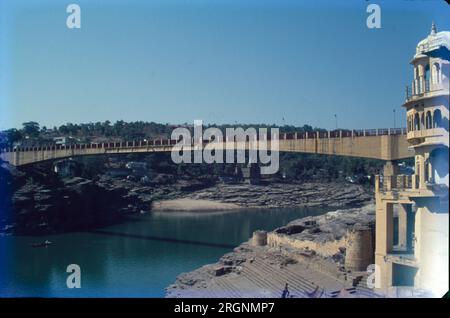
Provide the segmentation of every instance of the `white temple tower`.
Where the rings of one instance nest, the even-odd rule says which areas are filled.
[[[376,194],[377,213],[376,220],[376,250],[375,257],[378,270],[377,287],[387,292],[399,287],[409,287],[411,291],[422,290],[436,296],[443,296],[448,290],[449,254],[449,239],[448,235],[449,221],[448,215],[449,173],[448,165],[449,143],[450,38],[450,32],[438,32],[433,22],[430,35],[418,43],[415,54],[411,62],[414,70],[412,85],[407,88],[405,106],[407,113],[407,139],[415,153],[415,167],[413,176],[398,175],[398,168],[390,163],[386,166],[382,185],[378,177],[376,186],[378,190]],[[394,212],[398,212],[398,226],[394,234]],[[394,237],[398,238],[394,245]]]

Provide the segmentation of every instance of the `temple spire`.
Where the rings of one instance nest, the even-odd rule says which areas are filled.
[[[436,26],[433,20],[431,28],[431,33],[429,34],[434,35],[435,35],[437,31],[436,30]]]

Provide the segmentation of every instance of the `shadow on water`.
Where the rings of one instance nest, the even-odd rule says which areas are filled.
[[[119,233],[111,231],[101,230],[94,230],[92,231],[88,231],[87,233],[93,234],[108,235],[122,237],[130,238],[141,239],[166,242],[179,244],[198,245],[212,247],[232,249],[236,246],[234,245],[215,243],[203,242],[199,241],[185,240],[170,238],[158,237],[154,236],[142,235]]]
[[[188,272],[207,264],[211,264],[243,242],[247,241],[255,230],[263,230],[270,231],[295,219],[327,212],[324,208],[287,208],[258,210],[246,209],[231,213],[151,213],[143,215],[135,215],[123,223],[86,231],[51,235],[44,237],[55,243],[47,248],[32,248],[30,244],[42,241],[43,237],[25,236],[0,237],[0,296],[13,297],[164,297],[165,288],[174,282],[180,273]],[[68,264],[78,264],[82,270],[82,289],[68,289],[66,285]]]

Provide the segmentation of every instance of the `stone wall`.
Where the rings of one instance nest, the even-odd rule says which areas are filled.
[[[267,236],[267,243],[269,247],[282,248],[288,248],[300,250],[304,249],[313,250],[319,255],[323,257],[329,257],[339,252],[339,248],[345,247],[346,239],[345,237],[341,238],[342,239],[325,242],[318,242],[306,240],[301,240],[293,238],[288,235],[271,232]]]
[[[368,227],[348,229],[345,236],[338,239],[323,242],[319,242],[311,240],[303,240],[284,234],[272,232],[267,234],[267,246],[274,248],[278,248],[289,249],[295,251],[309,250],[322,257],[326,258],[331,257],[340,252],[345,248],[345,269],[353,271],[365,271],[369,265],[374,263],[374,243],[373,245],[374,234],[372,229]]]

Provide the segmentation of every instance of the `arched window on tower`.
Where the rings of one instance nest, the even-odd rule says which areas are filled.
[[[440,65],[438,63],[434,63],[433,65],[432,74],[432,82],[433,84],[437,84],[440,83]]]
[[[431,111],[427,111],[426,116],[426,129],[431,129],[432,127],[432,120]]]
[[[419,114],[417,113],[415,113],[414,118],[414,130],[418,131],[419,129],[420,131],[420,121]]]
[[[433,128],[437,128],[442,127],[442,118],[441,111],[438,109],[436,109],[433,114]]]
[[[430,67],[428,63],[425,67],[424,77],[425,83],[425,91],[423,92],[427,92],[430,91]]]
[[[421,117],[421,128],[422,130],[425,126],[425,117],[424,112],[422,112]]]
[[[416,94],[420,94],[423,93],[423,84],[421,76],[421,75],[425,74],[424,73],[423,69],[424,71],[423,65],[418,65],[417,68],[417,81]]]

